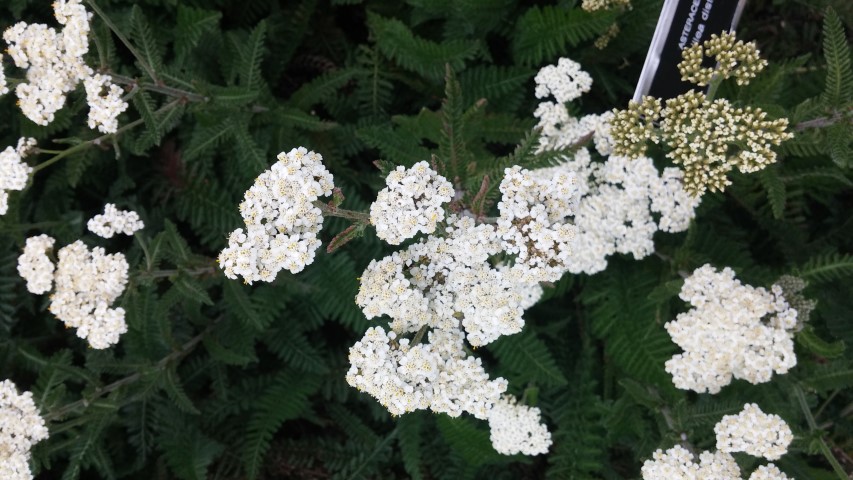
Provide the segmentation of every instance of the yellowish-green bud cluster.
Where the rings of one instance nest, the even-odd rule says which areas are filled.
[[[656,98],[648,96],[644,96],[639,103],[631,100],[626,110],[613,110],[614,116],[610,122],[611,133],[614,142],[613,151],[614,155],[633,157],[638,157],[644,155],[646,151],[646,141],[659,142],[660,138],[654,123],[661,116],[662,108],[660,101]]]
[[[620,7],[630,9],[631,7],[631,0],[583,0],[582,5],[582,9],[589,12]]]
[[[761,71],[767,65],[767,61],[760,58],[758,49],[753,42],[745,43],[741,40],[736,40],[734,33],[724,32],[720,35],[713,34],[707,41],[700,44],[695,44],[682,51],[682,61],[678,66],[683,80],[702,86],[709,84],[716,74],[722,79],[734,77],[738,85],[745,85]],[[715,58],[717,64],[715,68],[701,66],[705,57]]]
[[[755,172],[776,161],[776,154],[771,148],[792,137],[786,130],[788,119],[769,120],[761,109],[752,107],[736,108],[724,99],[709,101],[704,94],[691,91],[666,101],[666,106],[661,110],[659,100],[652,97],[644,97],[640,103],[631,102],[627,110],[617,111],[611,125],[611,133],[614,139],[614,154],[635,157],[643,154],[648,140],[658,143],[662,141],[672,149],[666,154],[673,162],[682,166],[686,191],[696,197],[701,196],[706,190],[721,191],[730,183],[726,175],[735,168],[744,173]],[[660,120],[660,129],[654,129],[654,122]]]
[[[597,49],[602,50],[607,47],[611,40],[615,38],[621,31],[619,26],[616,22],[610,25],[606,31],[594,41],[594,45]]]

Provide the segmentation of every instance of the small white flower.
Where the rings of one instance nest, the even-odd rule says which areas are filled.
[[[519,404],[514,396],[507,395],[494,405],[489,414],[488,421],[490,429],[490,441],[497,452],[506,455],[512,455],[520,453],[527,455],[537,455],[547,453],[552,442],[551,435],[546,426],[542,423],[540,409]]]
[[[95,216],[87,222],[87,227],[89,231],[103,238],[111,238],[117,233],[119,233],[130,236],[145,227],[137,212],[118,210],[115,204],[109,203],[105,205],[104,213]]]
[[[246,228],[240,228],[229,234],[229,244],[219,255],[218,262],[227,277],[235,280],[239,274],[248,284],[257,281],[272,282],[280,270],[285,269],[297,274],[314,261],[315,252],[321,243],[317,236],[323,224],[322,211],[313,204],[320,196],[330,196],[334,187],[332,176],[322,164],[322,155],[301,147],[278,155],[278,161],[256,179],[254,185],[244,194],[244,200],[239,206]]]
[[[128,103],[122,100],[122,89],[111,83],[111,76],[96,74],[83,79],[87,101],[90,108],[88,116],[88,126],[92,129],[97,129],[103,133],[115,133],[118,127],[117,117],[128,108]]]
[[[122,307],[113,308],[109,306],[124,292],[128,279],[128,264],[123,254],[106,254],[103,248],[95,247],[91,251],[79,240],[57,251],[58,260],[55,277],[55,291],[51,298],[49,310],[69,328],[76,328],[79,337],[87,340],[92,348],[103,349],[117,343],[121,334],[126,333],[125,312]]]
[[[551,94],[561,104],[576,99],[591,88],[592,79],[588,73],[582,70],[580,64],[568,58],[559,58],[557,65],[550,65],[542,68],[535,77],[536,87],[535,94],[537,98],[544,98]]]
[[[736,452],[744,452],[757,457],[763,457],[769,460],[777,460],[787,452],[787,448],[793,439],[792,431],[785,421],[776,414],[764,414],[756,404],[746,404],[741,412],[736,415],[726,415],[716,424],[715,429],[718,450],[729,453]]]
[[[31,138],[20,138],[16,148],[8,147],[0,153],[0,215],[4,215],[8,208],[8,191],[20,191],[25,188],[33,169],[28,165],[22,161],[31,151],[35,147],[36,143],[35,139]]]
[[[47,235],[42,234],[38,236],[28,238],[23,252],[19,257],[18,262],[18,271],[22,278],[26,280],[27,288],[31,293],[38,294],[42,294],[52,289],[55,268],[53,263],[48,256],[48,252],[52,250],[55,240]]]
[[[403,240],[414,237],[418,232],[431,233],[435,231],[437,223],[444,220],[445,214],[442,205],[452,199],[454,191],[451,183],[429,167],[426,161],[416,163],[409,169],[399,166],[386,177],[386,187],[379,192],[376,200],[370,207],[370,222],[375,226],[378,237],[393,245],[399,245]]]
[[[14,383],[9,380],[5,380],[0,383],[0,478],[11,480],[31,480],[32,476],[29,467],[30,450],[34,444],[48,438],[48,430],[33,400],[31,391],[19,394]]]

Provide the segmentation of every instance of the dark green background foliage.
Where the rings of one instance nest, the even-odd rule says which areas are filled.
[[[2,375],[33,394],[49,423],[51,437],[33,450],[38,478],[394,479],[638,478],[641,464],[657,448],[670,448],[684,432],[697,448],[713,448],[713,424],[751,400],[784,417],[797,437],[779,466],[798,479],[838,479],[825,455],[833,455],[844,469],[853,470],[853,348],[853,186],[850,113],[853,106],[853,73],[846,35],[853,19],[849,1],[750,1],[741,23],[740,37],[756,41],[771,65],[750,87],[722,86],[722,96],[790,118],[798,136],[781,148],[780,162],[755,175],[739,176],[724,194],[707,194],[688,233],[656,237],[657,255],[641,261],[616,256],[603,274],[568,276],[546,288],[545,299],[527,313],[525,330],[478,351],[491,373],[510,379],[510,390],[540,407],[555,439],[547,457],[503,457],[492,450],[484,422],[421,412],[394,419],[373,400],[346,385],[347,349],[370,325],[353,301],[365,264],[390,250],[369,232],[332,254],[323,253],[300,275],[281,273],[275,283],[250,286],[226,280],[213,263],[229,232],[241,223],[237,205],[253,179],[283,151],[302,145],[319,152],[346,196],[344,208],[365,210],[383,183],[374,160],[406,165],[434,156],[447,177],[460,177],[472,198],[486,173],[492,181],[486,207],[492,207],[503,167],[547,165],[555,159],[533,156],[533,77],[539,68],[569,55],[595,79],[592,91],[577,102],[578,112],[595,113],[627,105],[663,2],[635,0],[632,11],[585,13],[573,1],[463,0],[319,0],[103,1],[97,3],[152,70],[158,85],[97,14],[94,19],[89,64],[138,80],[141,88],[119,125],[141,119],[141,125],[84,149],[38,173],[28,191],[13,194],[9,213],[0,218],[0,345]],[[797,336],[798,367],[759,387],[737,380],[715,396],[675,390],[663,364],[676,350],[662,326],[686,307],[677,297],[681,275],[707,262],[734,268],[746,284],[768,286],[788,272],[810,281],[804,295],[819,302],[806,329]],[[128,254],[132,279],[119,304],[126,309],[129,331],[112,350],[94,351],[47,312],[47,297],[28,294],[14,267],[26,236],[52,234],[60,247],[78,239]],[[43,148],[62,150],[69,143],[98,137],[84,126],[85,100],[77,90],[55,122],[44,129],[29,122],[15,108],[13,94],[1,99],[0,145],[14,145],[20,135],[36,136]],[[109,201],[140,212],[146,224],[141,243],[125,237],[106,241],[85,232],[85,222]],[[55,26],[48,0],[10,0],[0,7],[0,28],[20,19]],[[615,21],[622,31],[603,51],[591,45]],[[342,219],[329,219],[322,234],[325,242],[348,226]],[[756,463],[752,457],[736,456],[748,472]],[[6,60],[8,77],[21,76]]]

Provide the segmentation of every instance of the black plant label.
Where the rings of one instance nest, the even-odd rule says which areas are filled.
[[[677,65],[681,60],[681,51],[691,45],[705,41],[713,34],[719,34],[725,31],[734,31],[746,0],[666,0],[664,4],[634,96],[636,102],[645,94],[664,99],[672,98],[697,87],[690,83],[682,81]],[[714,67],[714,60],[706,57],[705,66]]]

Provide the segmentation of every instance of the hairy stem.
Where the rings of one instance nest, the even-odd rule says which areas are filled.
[[[794,131],[802,131],[807,129],[820,128],[831,126],[843,119],[853,122],[853,108],[849,108],[845,111],[836,111],[830,116],[817,118],[800,122],[794,126]]]

